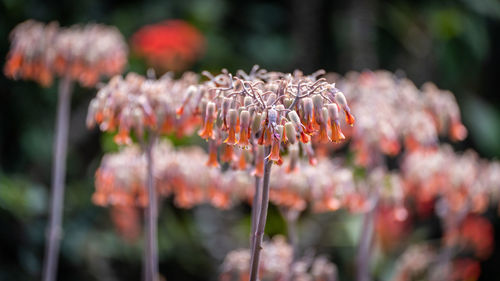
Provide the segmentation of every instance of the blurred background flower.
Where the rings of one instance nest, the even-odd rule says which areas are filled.
[[[139,56],[144,58],[149,65],[162,72],[169,71],[182,71],[192,66],[201,56],[204,50],[204,38],[200,32],[192,25],[182,20],[168,20],[155,24],[147,25],[141,28],[132,36],[131,41],[132,48]]]

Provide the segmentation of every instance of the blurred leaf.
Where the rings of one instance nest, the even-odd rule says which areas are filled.
[[[34,184],[23,178],[11,178],[0,174],[0,207],[9,211],[15,215],[21,220],[27,220],[46,211],[47,193],[45,188],[39,185]]]
[[[488,155],[495,155],[496,157],[500,157],[500,142],[498,141],[500,138],[500,119],[500,114],[499,110],[490,104],[485,102],[479,98],[474,96],[468,96],[464,105],[463,109],[466,125],[470,132],[469,135],[478,145],[480,151]]]

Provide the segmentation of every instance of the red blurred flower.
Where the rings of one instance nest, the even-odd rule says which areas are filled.
[[[168,20],[159,23],[145,26],[140,29],[133,35],[131,40],[132,48],[137,54],[145,58],[149,64],[160,70],[167,71],[171,70],[176,71],[180,71],[184,70],[194,63],[202,54],[204,49],[204,38],[200,32],[193,26],[181,20]]]
[[[131,243],[136,241],[139,237],[141,228],[140,223],[139,209],[134,206],[126,205],[116,205],[111,208],[111,218],[118,234],[127,242]]]
[[[477,215],[469,215],[463,222],[460,229],[461,242],[473,248],[477,257],[484,259],[489,257],[493,248],[494,241],[493,234],[493,228],[491,224],[487,219]]]
[[[375,225],[378,241],[383,250],[387,251],[395,248],[401,241],[404,236],[409,230],[410,223],[407,217],[407,210],[402,206],[394,206],[382,205],[377,208],[377,211]]]
[[[481,272],[481,268],[479,262],[468,258],[460,259],[453,262],[453,272],[450,280],[457,281],[473,281],[478,280]]]

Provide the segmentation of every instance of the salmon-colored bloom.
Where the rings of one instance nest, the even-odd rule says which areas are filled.
[[[232,145],[224,144],[222,148],[223,151],[221,157],[221,161],[224,162],[232,162],[234,157],[234,148]]]
[[[452,141],[461,141],[465,139],[467,135],[467,130],[463,124],[458,120],[455,120],[451,121],[449,134]]]
[[[117,231],[124,240],[130,243],[134,242],[140,237],[140,233],[141,229],[140,222],[139,210],[133,206],[113,206],[110,211],[112,221]]]
[[[327,128],[327,124],[326,120],[330,119],[329,118],[328,114],[328,110],[326,108],[322,108],[324,109],[320,112],[322,113],[322,117],[319,122],[320,122],[319,127],[319,134],[318,141],[321,143],[327,143],[331,141],[330,137],[329,137]]]
[[[236,136],[237,118],[238,118],[236,110],[232,109],[230,109],[228,113],[228,120],[229,118],[228,127],[228,136],[224,142],[225,143],[227,143],[229,145],[235,145],[237,142]]]
[[[242,170],[246,170],[247,165],[247,161],[245,155],[245,151],[241,150],[238,158],[238,162],[237,169]]]
[[[217,147],[214,141],[209,141],[209,157],[207,163],[206,161],[206,166],[211,167],[219,167],[219,164],[217,158]]]
[[[256,149],[255,156],[255,168],[253,172],[253,175],[258,177],[262,177],[264,174],[265,151],[265,149],[263,146],[259,145],[258,146],[254,148]]]
[[[206,109],[205,119],[204,123],[203,128],[198,134],[204,139],[214,139],[213,130],[214,123],[215,117],[215,104],[213,103],[208,103]]]
[[[283,131],[283,126],[281,125],[276,126],[278,127],[272,139],[272,143],[270,155],[268,156],[271,161],[279,162],[281,160],[280,155],[280,145],[282,137]]]
[[[126,128],[120,128],[118,134],[114,136],[114,140],[116,144],[121,145],[127,145],[132,143],[132,141],[129,135],[129,130]]]
[[[250,121],[250,115],[249,111],[245,110],[242,110],[240,114],[240,132],[239,139],[237,143],[240,147],[244,149],[248,149],[250,145],[249,138],[251,134]]]

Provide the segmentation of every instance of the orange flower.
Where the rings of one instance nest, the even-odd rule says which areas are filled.
[[[327,143],[331,141],[330,137],[328,136],[327,125],[326,121],[323,120],[329,120],[328,115],[328,110],[325,108],[323,108],[321,112],[322,116],[322,117],[319,122],[320,122],[319,126],[320,128],[318,141],[321,143]]]
[[[335,94],[335,100],[340,107],[344,110],[346,121],[346,123],[350,125],[351,126],[353,126],[355,122],[355,118],[354,117],[351,113],[345,97],[343,93],[342,92],[338,92],[336,93]]]
[[[129,135],[129,129],[123,126],[121,126],[118,133],[114,137],[114,142],[119,145],[128,145],[132,143],[132,141]]]
[[[313,102],[311,98],[303,98],[303,118],[304,118],[303,122],[305,132],[310,135],[314,132],[313,123],[313,116],[314,112],[313,108]]]
[[[350,112],[351,111],[345,110],[346,122],[348,124],[351,126],[353,126],[355,122],[355,118],[354,117]]]
[[[213,140],[209,141],[209,158],[207,162],[206,161],[206,166],[213,167],[219,167],[219,164],[217,160],[217,147],[215,141],[211,141]]]
[[[112,221],[117,231],[120,235],[127,242],[131,243],[135,241],[139,238],[141,229],[140,224],[140,219],[137,208],[133,206],[113,206],[111,209],[111,215]]]
[[[282,137],[283,131],[283,127],[282,125],[278,125],[274,134],[273,134],[271,150],[270,155],[268,156],[270,160],[275,162],[277,163],[281,161],[282,162],[281,158],[280,157],[280,145]]]
[[[221,161],[224,162],[230,162],[232,161],[234,156],[233,157],[234,148],[232,145],[224,144],[223,147],[223,152],[221,156]]]
[[[229,120],[228,125],[229,129],[228,136],[224,142],[225,143],[226,143],[229,145],[233,145],[237,143],[236,136],[237,117],[237,113],[236,110],[232,109],[230,109],[228,113],[228,118]]]
[[[452,141],[461,141],[465,139],[467,135],[467,130],[464,125],[460,122],[460,120],[455,119],[451,121],[449,132],[450,137]]]
[[[213,128],[215,117],[215,105],[212,101],[207,104],[205,118],[203,128],[198,134],[203,138],[208,140],[209,139],[214,139],[213,132]]]
[[[255,164],[255,169],[253,173],[254,176],[261,177],[264,175],[264,170],[265,154],[264,147],[265,146],[259,145],[254,149],[256,149]]]
[[[250,115],[249,111],[245,110],[242,110],[240,114],[240,134],[239,139],[237,143],[241,148],[246,149],[250,146],[249,138],[250,132],[251,134],[250,123]]]
[[[245,153],[243,150],[241,151],[240,152],[238,163],[238,167],[236,167],[240,170],[245,170],[246,168],[247,163],[245,155]]]
[[[308,143],[310,139],[309,135],[307,135],[304,131],[303,126],[298,115],[295,111],[290,111],[288,114],[288,116],[290,120],[295,126],[296,130],[299,132],[300,136],[300,141],[303,143]]]
[[[329,104],[328,106],[328,110],[330,123],[330,127],[332,134],[331,140],[336,143],[338,143],[344,140],[346,138],[345,137],[340,128],[339,114],[338,109],[338,105],[334,104]]]

